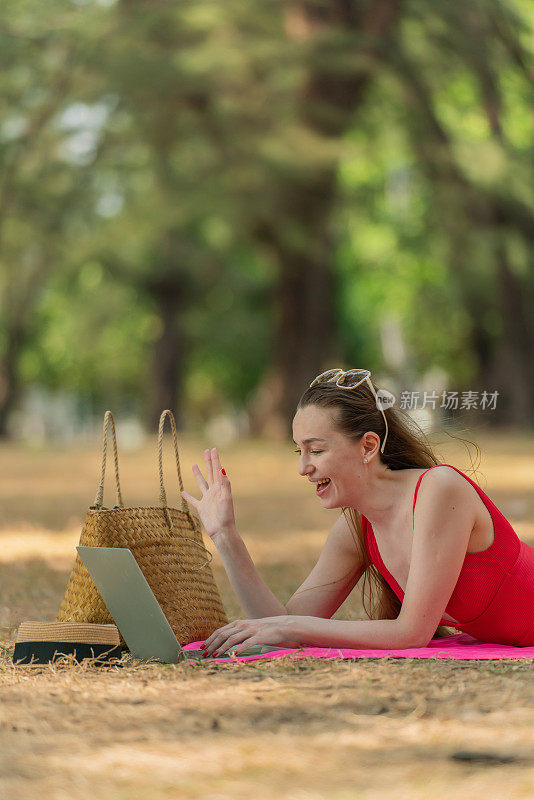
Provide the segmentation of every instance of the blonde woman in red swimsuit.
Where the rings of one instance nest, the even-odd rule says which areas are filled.
[[[443,633],[441,626],[453,627],[483,641],[523,646],[534,645],[534,548],[519,540],[511,525],[480,487],[456,467],[439,463],[423,433],[408,415],[396,407],[384,409],[367,370],[330,370],[314,379],[299,401],[293,423],[293,435],[299,457],[299,474],[312,483],[322,507],[343,510],[331,529],[314,569],[285,606],[276,598],[260,576],[236,528],[230,483],[215,448],[205,451],[206,480],[196,464],[192,467],[203,495],[200,500],[183,491],[184,498],[196,508],[205,529],[217,547],[232,586],[248,619],[237,619],[212,633],[205,641],[205,652],[210,655],[231,648],[238,654],[253,644],[355,648],[401,649],[426,646],[433,637]],[[363,603],[370,620],[336,620],[330,619],[363,576]],[[380,595],[370,610],[366,608],[365,581]]]

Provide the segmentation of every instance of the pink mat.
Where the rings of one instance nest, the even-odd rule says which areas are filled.
[[[534,646],[528,647],[520,647],[481,642],[467,634],[461,633],[444,638],[432,640],[427,647],[403,649],[359,649],[310,647],[295,649],[280,650],[264,654],[221,659],[217,659],[218,662],[240,661],[244,662],[265,659],[276,659],[286,656],[293,658],[313,657],[318,658],[349,659],[390,657],[409,658],[450,658],[460,660],[483,660],[508,658],[517,659],[534,659]],[[184,646],[184,650],[193,649],[198,649],[204,641],[200,640]]]

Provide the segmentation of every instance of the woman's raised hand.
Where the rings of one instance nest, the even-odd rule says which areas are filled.
[[[206,533],[212,538],[218,533],[235,526],[234,506],[229,479],[222,471],[217,448],[204,450],[207,481],[196,463],[192,468],[202,493],[202,499],[197,499],[184,491],[180,494],[197,510]]]

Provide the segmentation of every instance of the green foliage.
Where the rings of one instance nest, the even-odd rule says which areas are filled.
[[[400,317],[411,364],[421,372],[438,365],[461,384],[476,374],[477,365],[472,350],[473,296],[484,315],[477,321],[496,348],[504,332],[496,272],[496,243],[505,241],[513,269],[529,280],[528,244],[513,233],[479,228],[466,219],[461,186],[450,184],[451,170],[457,170],[476,188],[489,187],[497,193],[521,196],[534,207],[531,188],[532,173],[530,159],[534,122],[528,110],[533,86],[495,34],[477,41],[465,19],[479,28],[489,23],[483,6],[466,17],[459,3],[434,3],[433,14],[422,15],[423,3],[412,3],[404,16],[399,50],[392,51],[386,70],[377,80],[366,104],[365,113],[349,136],[340,167],[343,210],[336,223],[341,245],[337,253],[339,306],[341,315],[341,339],[347,363],[383,365],[380,338],[381,319],[391,311]],[[448,171],[440,181],[439,169],[444,156],[442,142],[430,133],[427,109],[413,104],[399,59],[408,57],[419,87],[426,86],[425,99],[450,143]],[[492,101],[500,113],[503,136],[497,138],[490,125]],[[493,71],[499,96],[490,97],[484,69]]]
[[[261,237],[269,222],[289,249],[313,256],[316,207],[298,217],[291,213],[310,175],[337,171],[339,191],[331,222],[338,344],[345,363],[388,368],[381,337],[383,323],[392,313],[400,320],[411,368],[420,373],[435,365],[464,382],[478,369],[473,330],[476,322],[495,353],[504,334],[496,255],[502,244],[526,297],[534,296],[531,248],[526,228],[534,207],[532,195],[532,20],[527,0],[464,3],[459,0],[412,0],[406,3],[390,47],[373,61],[363,108],[340,137],[333,109],[317,103],[306,88],[310,70],[345,81],[366,62],[368,31],[322,27],[316,39],[309,32],[305,4],[188,1],[180,3],[110,2],[63,3],[8,2],[1,7],[0,90],[4,108],[0,128],[0,362],[15,348],[20,382],[70,389],[97,403],[107,397],[142,408],[153,377],[153,352],[164,330],[164,304],[172,295],[179,305],[181,330],[188,344],[185,359],[187,403],[201,417],[220,406],[245,404],[270,364],[277,309],[274,304],[276,282],[291,278]],[[495,231],[465,212],[488,196],[517,204],[528,221],[521,227],[513,217]]]
[[[120,283],[107,276],[99,262],[88,261],[75,273],[56,273],[48,283],[36,315],[34,338],[25,350],[21,365],[24,381],[54,389],[64,388],[76,392],[92,401],[108,398],[111,402],[142,407],[143,386],[148,376],[147,363],[152,343],[158,332],[158,319],[145,297],[133,288]]]

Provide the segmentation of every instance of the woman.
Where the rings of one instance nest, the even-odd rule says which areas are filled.
[[[330,370],[314,379],[299,401],[293,423],[293,436],[299,452],[299,473],[313,484],[323,507],[343,510],[330,531],[315,568],[285,606],[273,595],[257,571],[236,528],[230,484],[215,448],[204,452],[207,480],[195,464],[193,470],[203,494],[200,501],[183,491],[183,495],[198,511],[205,529],[217,547],[234,590],[249,619],[238,619],[213,632],[204,642],[207,656],[232,648],[237,654],[254,644],[394,649],[426,646],[434,634],[444,633],[440,626],[452,626],[483,641],[524,646],[534,646],[534,548],[519,540],[511,525],[477,484],[453,466],[439,463],[423,434],[407,414],[393,407],[384,409],[366,370]],[[330,619],[363,575],[370,580],[382,591],[380,601],[368,613],[370,620],[347,621]]]

